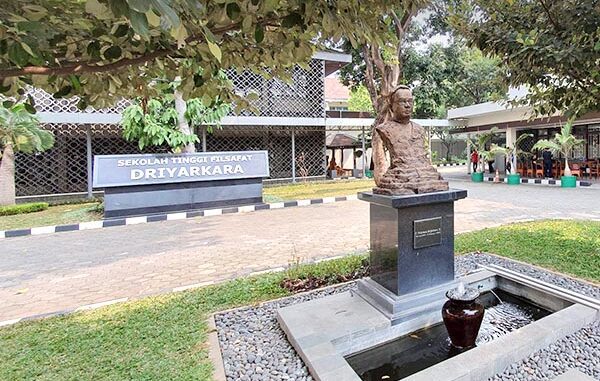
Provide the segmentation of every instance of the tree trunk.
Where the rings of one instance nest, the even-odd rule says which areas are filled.
[[[0,162],[0,205],[15,205],[15,181],[14,177],[15,173],[14,152],[11,144],[7,144],[4,148],[1,161]]]
[[[572,174],[571,170],[570,169],[568,162],[568,159],[565,155],[565,166],[564,175],[567,176],[571,176]]]
[[[185,116],[185,113],[187,108],[186,103],[182,96],[181,92],[175,89],[174,96],[175,102],[175,106],[177,113],[177,118],[178,128],[183,134],[188,135],[193,135],[193,132],[190,127]],[[196,149],[194,143],[190,143],[182,147],[182,152],[187,153],[191,153],[196,152]]]
[[[402,43],[413,18],[425,4],[411,2],[400,17],[392,10],[388,16],[393,17],[393,25],[397,40],[396,52],[397,62],[392,62],[383,58],[382,51],[375,41],[363,46],[362,51],[366,67],[364,83],[369,93],[374,109],[377,114],[375,121],[372,126],[372,159],[374,163],[374,179],[377,187],[388,168],[385,150],[381,139],[375,127],[389,119],[389,95],[403,78],[402,67]],[[380,76],[375,75],[376,70]],[[375,81],[378,76],[380,81]]]

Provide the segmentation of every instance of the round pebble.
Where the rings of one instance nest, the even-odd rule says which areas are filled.
[[[304,364],[287,340],[276,319],[276,309],[283,307],[354,289],[354,282],[344,285],[311,292],[265,303],[258,306],[246,307],[214,315],[215,319],[227,380],[284,380],[309,381],[313,380]],[[596,379],[600,379],[600,323],[596,322],[510,366],[502,372],[489,379],[489,381],[522,380],[532,381],[551,380],[570,369],[574,368]],[[458,277],[475,270],[481,265],[495,264],[503,267],[595,298],[600,299],[600,287],[565,277],[530,266],[487,254],[479,253],[456,257],[455,270]]]

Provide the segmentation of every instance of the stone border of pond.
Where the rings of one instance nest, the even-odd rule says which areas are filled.
[[[344,285],[305,293],[255,306],[247,307],[215,314],[215,319],[226,380],[259,380],[270,379],[293,380],[312,380],[307,367],[289,343],[285,334],[277,322],[276,312],[279,308],[313,300],[355,289],[354,282]],[[600,374],[600,369],[597,365],[597,360],[600,356],[600,324],[596,321],[580,329],[575,328],[564,337],[545,342],[533,353],[500,369],[490,380],[512,380],[516,379],[539,380],[546,380],[557,376],[570,368],[576,368],[584,373],[597,378]],[[486,254],[471,254],[456,258],[456,275],[463,275],[474,270],[479,266],[496,265],[565,289],[600,299],[600,287],[521,263]],[[344,379],[338,374],[338,380]]]

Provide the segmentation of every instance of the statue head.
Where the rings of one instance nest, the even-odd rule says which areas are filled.
[[[392,115],[392,119],[398,121],[404,122],[408,122],[411,116],[413,107],[413,98],[411,90],[407,86],[403,85],[398,85],[391,94],[390,99],[390,108]]]

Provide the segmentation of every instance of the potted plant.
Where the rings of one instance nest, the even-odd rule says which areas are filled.
[[[474,140],[470,138],[467,139],[469,143],[472,147],[477,150],[479,156],[478,165],[477,171],[472,173],[471,177],[473,182],[482,182],[484,173],[484,164],[487,159],[491,157],[491,153],[485,149],[486,146],[490,141],[497,133],[497,128],[493,127],[490,131],[477,135],[477,139]]]
[[[563,154],[565,161],[565,167],[564,176],[561,177],[561,187],[576,187],[576,177],[572,176],[568,161],[568,157],[571,155],[574,148],[583,144],[585,140],[578,139],[571,133],[572,129],[572,121],[570,120],[561,127],[560,133],[557,133],[552,140],[543,139],[537,142],[533,147],[533,149],[540,149],[542,150],[547,148],[551,150],[553,154]]]

